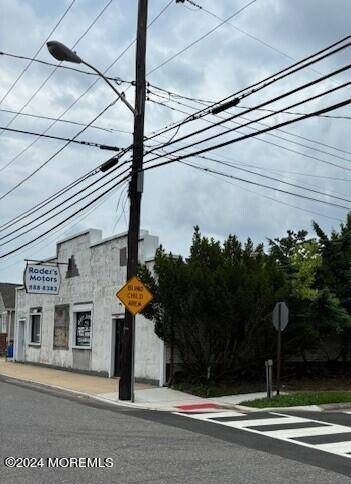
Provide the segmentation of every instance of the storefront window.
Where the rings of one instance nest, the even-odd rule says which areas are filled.
[[[91,347],[91,311],[85,311],[83,312],[75,312],[76,327],[76,331],[75,346]]]

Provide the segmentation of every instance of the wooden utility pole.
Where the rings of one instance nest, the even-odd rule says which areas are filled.
[[[133,155],[131,179],[129,187],[130,209],[129,219],[128,244],[127,280],[136,275],[138,263],[138,250],[140,222],[141,199],[143,187],[143,174],[144,130],[144,120],[146,89],[145,70],[146,48],[147,18],[148,0],[139,0],[138,5],[138,16],[136,50],[135,116],[134,121],[133,150]],[[122,349],[121,376],[119,384],[119,400],[134,400],[134,361],[135,317],[126,308],[122,345]]]

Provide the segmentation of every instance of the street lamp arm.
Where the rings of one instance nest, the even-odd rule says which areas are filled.
[[[133,113],[135,117],[136,111],[133,107],[127,100],[124,92],[119,92],[117,88],[105,77],[105,75],[94,66],[85,61],[85,60],[81,59],[81,62],[94,71],[102,78],[103,78],[106,83],[111,87],[118,96],[118,97]]]

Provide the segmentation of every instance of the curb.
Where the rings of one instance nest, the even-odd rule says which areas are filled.
[[[97,395],[87,393],[80,391],[75,390],[60,386],[40,382],[35,380],[23,379],[17,377],[9,376],[5,374],[1,373],[0,376],[1,377],[19,382],[24,383],[34,384],[39,386],[61,391],[63,391],[74,394],[74,395],[83,396],[87,398],[96,400],[111,404],[120,406],[127,407],[142,408],[131,402],[127,403],[117,402],[103,398],[102,398]]]

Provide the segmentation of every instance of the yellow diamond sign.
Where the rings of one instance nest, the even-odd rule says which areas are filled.
[[[137,277],[132,277],[116,294],[116,295],[130,312],[134,315],[142,311],[145,306],[153,299],[153,295],[151,293]]]

